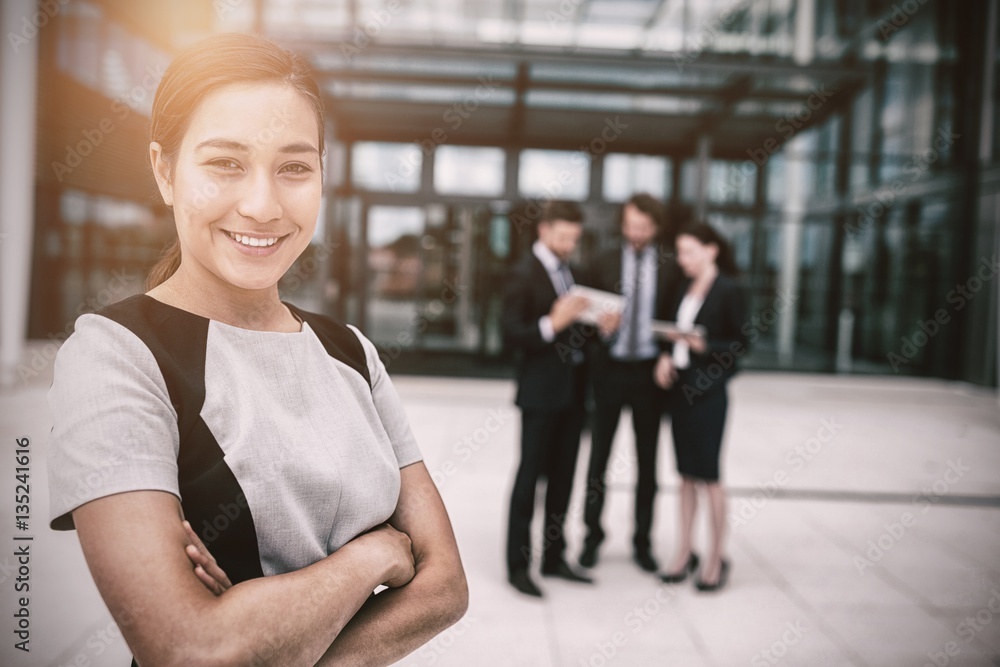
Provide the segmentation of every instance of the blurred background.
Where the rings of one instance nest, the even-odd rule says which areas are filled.
[[[146,162],[148,116],[159,77],[178,48],[221,30],[261,32],[309,57],[321,79],[329,114],[326,198],[314,244],[281,285],[287,299],[360,325],[400,371],[498,375],[510,373],[498,335],[503,270],[531,244],[531,203],[556,196],[581,201],[587,214],[581,261],[617,240],[616,208],[633,193],[645,191],[713,221],[732,241],[751,296],[751,313],[780,304],[745,361],[749,368],[932,376],[997,386],[997,285],[974,274],[997,253],[1000,134],[997,122],[996,7],[989,1],[767,0],[178,0],[174,2],[99,0],[5,0],[3,64],[3,239],[2,359],[7,383],[21,361],[21,339],[63,339],[77,314],[141,290],[140,278],[173,234],[171,221],[155,190]],[[924,342],[920,325],[943,307],[950,320]]]
[[[322,82],[328,121],[324,203],[313,242],[280,283],[283,299],[358,325],[379,347],[454,523],[473,593],[467,618],[401,663],[407,665],[905,665],[1000,665],[1000,413],[997,394],[1000,224],[1000,126],[997,115],[999,0],[0,0],[0,436],[32,440],[33,653],[0,646],[0,665],[127,665],[129,652],[89,577],[75,534],[48,531],[45,450],[51,419],[45,399],[56,351],[79,315],[143,291],[144,276],[175,233],[147,166],[149,112],[159,79],[175,52],[205,36],[225,31],[259,32],[308,57]],[[698,596],[690,586],[667,588],[632,565],[628,548],[636,461],[627,419],[614,446],[606,518],[610,532],[592,588],[544,580],[545,601],[527,601],[506,584],[502,559],[506,509],[520,441],[511,356],[502,346],[499,326],[504,271],[530,248],[538,206],[553,197],[577,200],[586,213],[580,263],[619,242],[616,214],[622,202],[639,191],[667,201],[673,225],[692,213],[705,217],[732,241],[748,295],[752,344],[733,386],[724,461],[731,502],[733,579],[720,597]],[[667,421],[663,423],[654,552],[665,563],[676,546],[677,483]],[[567,528],[571,559],[582,541],[582,463]],[[15,560],[0,556],[3,616],[13,612]],[[13,502],[0,502],[4,553],[12,553]],[[0,498],[13,497],[13,473],[0,480]],[[590,435],[584,434],[579,460],[587,461]]]

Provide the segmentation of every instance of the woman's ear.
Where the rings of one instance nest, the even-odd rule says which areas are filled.
[[[713,262],[717,261],[719,254],[719,249],[720,251],[719,245],[715,243],[710,243],[707,247],[709,251],[711,259]]]
[[[149,152],[150,163],[162,198],[167,206],[172,206],[173,200],[171,173],[171,165],[163,152],[162,147],[159,143],[154,141],[150,143]]]

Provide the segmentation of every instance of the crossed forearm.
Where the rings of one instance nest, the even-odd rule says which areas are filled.
[[[345,627],[315,667],[354,666],[379,666],[390,665],[418,648],[444,629],[455,623],[464,611],[466,594],[464,578],[456,583],[439,568],[429,565],[418,568],[415,578],[404,587],[387,590],[369,599]]]

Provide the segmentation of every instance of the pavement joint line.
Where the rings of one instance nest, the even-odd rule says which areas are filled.
[[[821,501],[911,505],[914,501],[926,498],[926,494],[915,492],[899,492],[836,490],[816,489],[774,489],[763,490],[759,487],[735,486],[726,485],[727,496],[739,498],[750,497],[759,493],[766,493],[769,500],[817,500]],[[940,506],[1000,508],[1000,495],[960,494],[946,494],[933,497],[934,506]],[[630,482],[615,482],[607,485],[608,491],[634,493],[634,484]],[[669,493],[679,491],[680,486],[658,484],[659,493]]]
[[[738,542],[756,564],[785,596],[809,617],[814,626],[820,630],[841,652],[851,663],[860,667],[870,667],[865,658],[826,622],[822,615],[797,591],[785,577],[764,558],[762,554],[741,535],[733,534],[732,538],[734,542]]]
[[[558,633],[553,605],[547,601],[543,600],[543,615],[547,627],[545,633],[550,653],[551,665],[556,666],[564,664],[560,659],[559,642],[557,635]]]
[[[905,596],[909,597],[925,614],[959,639],[953,626],[953,616],[932,602],[891,572],[887,566],[877,563],[872,572],[889,586]],[[816,532],[821,534],[850,555],[856,555],[857,547],[851,543],[827,523],[818,518],[814,514],[807,511],[802,511],[810,517],[805,523]],[[979,645],[980,650],[984,650],[986,655],[993,655],[993,649],[984,643],[979,633],[974,636],[974,642]],[[820,523],[825,530],[819,529]]]
[[[948,551],[954,555],[960,560],[964,560],[969,565],[981,570],[987,571],[1000,579],[1000,570],[996,569],[994,562],[986,563],[971,555],[957,546],[955,540],[945,539],[930,531],[916,532],[916,538],[927,543],[932,543],[943,550]]]
[[[687,614],[683,613],[675,614],[681,623],[685,628],[692,643],[700,654],[704,657],[707,662],[712,665],[720,664],[715,660],[696,625],[691,622]],[[680,606],[684,605],[683,597],[677,596],[680,601]],[[680,609],[677,611],[684,611]]]

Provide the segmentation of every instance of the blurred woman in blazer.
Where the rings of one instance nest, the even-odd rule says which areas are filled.
[[[725,556],[726,516],[726,494],[720,482],[719,460],[728,404],[726,384],[736,371],[737,360],[746,352],[746,336],[743,330],[746,318],[744,296],[736,277],[738,272],[729,243],[706,222],[695,221],[687,224],[678,232],[676,243],[678,261],[687,279],[676,292],[672,316],[680,331],[667,334],[668,348],[659,358],[655,372],[656,383],[665,388],[672,388],[672,433],[678,471],[682,478],[680,497],[680,539],[678,551],[669,571],[660,577],[666,583],[681,582],[698,569],[699,560],[692,548],[692,533],[697,506],[697,485],[704,485],[710,510],[712,534],[711,545],[695,587],[703,591],[716,590],[725,586],[730,565]]]

